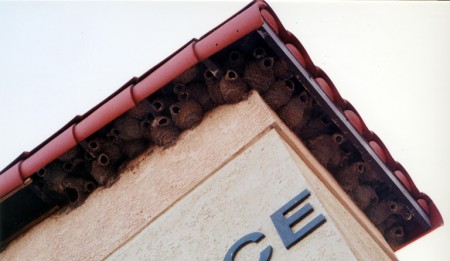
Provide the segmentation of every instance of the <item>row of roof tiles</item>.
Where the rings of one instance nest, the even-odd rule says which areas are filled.
[[[429,216],[432,224],[433,229],[443,224],[442,218],[437,208],[431,199],[425,194],[419,191],[405,168],[393,158],[379,137],[369,129],[351,103],[342,98],[333,83],[323,70],[315,65],[303,46],[295,36],[285,29],[280,21],[271,8],[263,1],[254,1],[235,15],[221,24],[199,39],[193,39],[173,54],[140,77],[132,79],[106,99],[82,116],[77,116],[61,129],[31,152],[25,152],[5,168],[0,175],[0,197],[4,196],[21,186],[24,181],[40,169],[44,167],[103,127],[167,84],[176,77],[192,66],[206,59],[256,29],[267,23],[283,42],[291,53],[313,78],[332,102],[341,110],[357,132],[365,139],[379,158],[396,176],[413,197]]]

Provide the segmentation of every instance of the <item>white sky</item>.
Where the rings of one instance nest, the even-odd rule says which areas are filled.
[[[161,61],[192,38],[201,36],[246,5],[247,2],[218,3],[206,2],[96,3],[69,3],[47,2],[43,3],[0,3],[0,145],[0,170],[8,164],[23,151],[32,149],[55,132],[77,114],[83,114],[134,76],[138,76]],[[450,94],[450,4],[442,2],[318,2],[277,2],[270,3],[285,26],[300,39],[317,65],[323,68],[334,82],[341,94],[355,106],[369,127],[379,135],[396,159],[408,170],[419,189],[429,194],[439,208],[446,222],[450,214],[449,194],[450,176],[449,152],[450,144],[450,119],[448,115]],[[450,230],[448,224],[396,253],[401,260],[450,260]]]

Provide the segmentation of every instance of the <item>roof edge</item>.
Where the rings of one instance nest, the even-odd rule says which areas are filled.
[[[199,62],[218,52],[262,25],[264,21],[261,14],[260,9],[268,5],[263,1],[255,1],[248,5],[224,22],[203,36],[199,40],[193,39],[162,62],[155,66],[138,78],[133,78],[102,102],[82,116],[77,116],[61,129],[30,152],[24,152],[3,170],[0,174],[0,197],[4,196],[19,186],[34,173],[45,166],[112,121],[144,99],[164,86],[177,76]],[[228,35],[224,39],[223,35]]]

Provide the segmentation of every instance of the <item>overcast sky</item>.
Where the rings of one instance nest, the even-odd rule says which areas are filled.
[[[192,38],[201,36],[246,5],[247,2],[220,3],[204,2],[126,3],[67,3],[47,2],[43,3],[0,3],[0,145],[0,170],[8,164],[23,151],[31,150],[55,132],[76,115],[85,113],[131,78],[140,75],[172,53]],[[277,1],[270,4],[287,29],[295,34],[305,46],[315,63],[326,71],[344,98],[354,105],[368,126],[380,136],[396,160],[402,163],[420,189],[432,197],[446,221],[450,214],[449,188],[450,182],[450,116],[450,71],[450,4],[441,2],[376,2],[366,3],[346,2],[294,3]],[[450,229],[446,226],[411,244],[397,253],[401,260],[450,260]]]

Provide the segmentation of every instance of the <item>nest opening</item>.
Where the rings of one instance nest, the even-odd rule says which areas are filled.
[[[407,211],[405,211],[402,216],[403,216],[404,219],[409,221],[410,220],[412,219],[412,216],[411,212]]]
[[[46,173],[47,172],[45,168],[41,168],[43,169],[38,170],[37,175],[40,177],[44,177]]]
[[[287,80],[286,79],[285,84],[288,88],[288,89],[293,90],[294,90],[295,86],[293,82],[291,80]]]
[[[337,135],[334,135],[334,139],[337,144],[339,144],[343,143],[344,139],[342,135],[338,134],[335,134]]]
[[[326,125],[330,124],[331,122],[330,118],[326,115],[322,115],[320,119],[323,124]]]
[[[394,234],[400,237],[404,236],[404,231],[402,227],[399,227],[395,229]]]
[[[390,211],[395,212],[396,211],[398,206],[397,205],[395,202],[391,202],[389,206]]]
[[[71,162],[65,162],[63,165],[63,169],[68,172],[72,171],[74,166]]]
[[[143,121],[141,124],[141,127],[144,129],[150,129],[151,125],[151,122],[146,120],[147,121]]]
[[[214,78],[214,74],[209,70],[206,70],[204,74],[205,79],[212,79]]]
[[[105,154],[101,154],[98,159],[99,164],[103,165],[104,166],[105,166],[109,164],[109,157]]]
[[[227,79],[231,80],[235,80],[237,78],[237,74],[236,72],[232,70],[228,70],[227,73]]]
[[[171,108],[172,113],[176,115],[177,114],[180,112],[180,107],[176,105],[173,105]],[[161,121],[160,122],[161,124]]]
[[[300,100],[304,103],[306,103],[308,100],[308,95],[304,92],[302,92],[299,96]]]
[[[364,173],[365,169],[365,168],[364,164],[360,163],[357,164],[357,169],[359,173]]]
[[[168,119],[164,117],[161,117],[163,118],[159,119],[158,123],[160,126],[164,126],[165,125],[168,123]]]
[[[98,143],[95,141],[90,141],[92,142],[88,142],[90,143],[88,144],[90,148],[95,150],[96,149],[98,148]]]
[[[160,111],[163,109],[163,105],[162,102],[158,101],[154,101],[152,104],[155,109],[155,110]]]
[[[88,182],[85,187],[86,191],[88,192],[92,192],[95,188],[96,187],[94,183],[92,182]]]
[[[273,65],[273,58],[265,58],[263,61],[263,63],[264,67],[269,68],[271,68]]]
[[[189,98],[189,94],[185,92],[181,92],[178,96],[178,99],[181,101],[187,101]]]
[[[255,48],[253,52],[253,56],[258,59],[259,59],[265,56],[266,54],[265,49],[261,47],[257,47],[259,48]]]
[[[183,84],[179,84],[175,85],[173,89],[175,93],[179,93],[185,90],[185,85]]]
[[[64,191],[67,196],[67,197],[71,203],[75,203],[78,199],[78,191],[72,188],[65,188]]]

